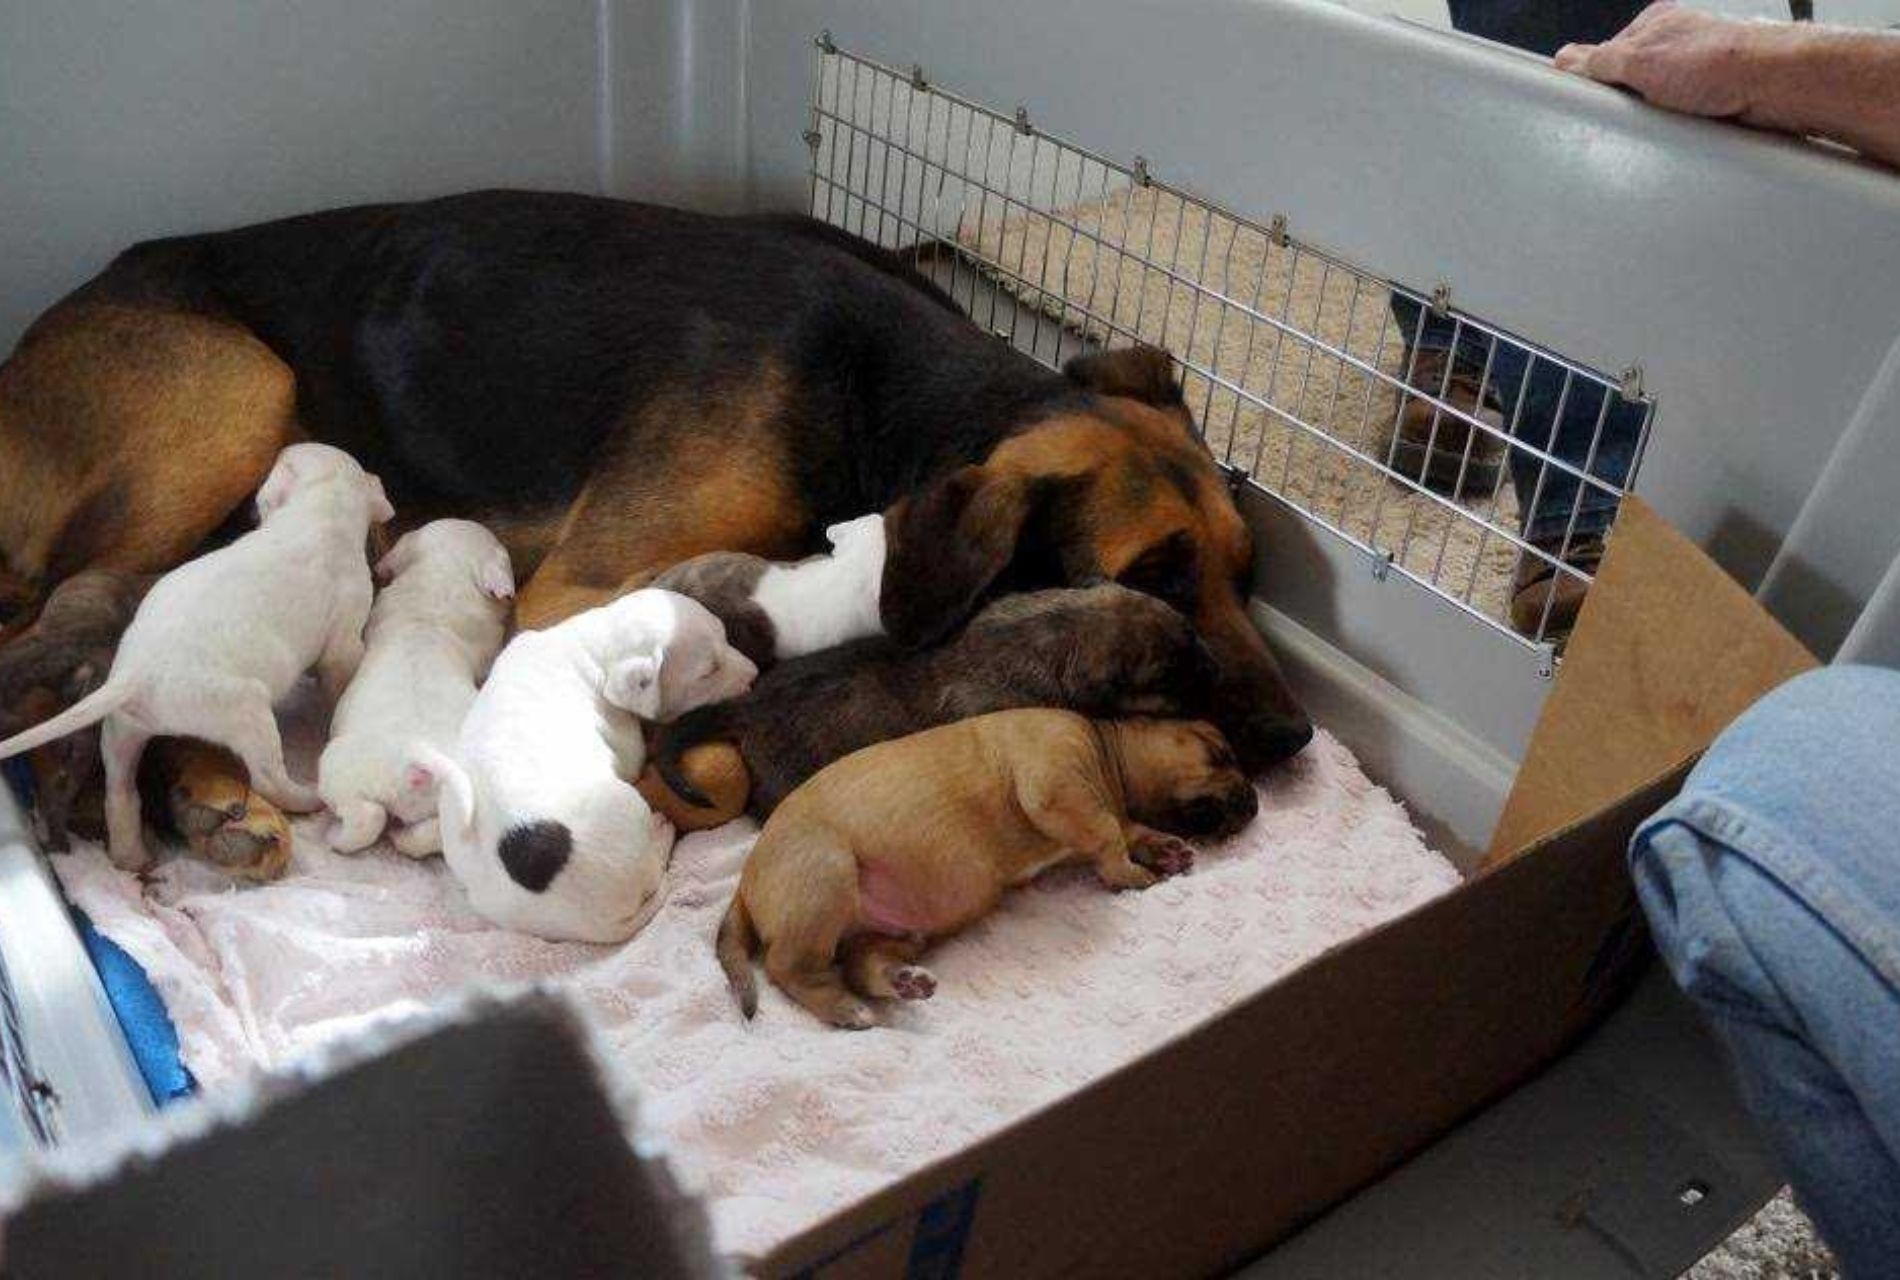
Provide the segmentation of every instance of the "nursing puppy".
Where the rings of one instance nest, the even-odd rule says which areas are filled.
[[[455,750],[466,715],[501,646],[515,585],[509,554],[491,532],[473,521],[436,520],[403,536],[375,568],[386,583],[372,607],[365,636],[366,656],[335,710],[330,737],[319,762],[318,792],[337,820],[328,841],[339,852],[356,852],[377,841],[391,818],[403,825],[392,833],[391,844],[409,857],[425,857],[442,850],[433,787],[409,785],[415,745],[421,742],[444,754]]]
[[[720,620],[698,603],[673,592],[645,588],[547,629],[521,633],[498,656],[462,727],[457,760],[425,746],[416,751],[413,783],[438,790],[444,856],[478,913],[499,924],[552,939],[617,943],[644,924],[671,850],[672,829],[624,778],[637,776],[645,757],[641,719],[659,719],[745,691],[756,674],[755,664],[727,643]]]
[[[815,1015],[841,1028],[862,1029],[875,1024],[873,1009],[858,997],[920,999],[935,993],[935,977],[915,964],[927,940],[957,932],[992,911],[1007,890],[1062,862],[1088,861],[1112,889],[1140,889],[1191,866],[1192,850],[1177,837],[1229,835],[1254,818],[1257,796],[1226,741],[1210,724],[1182,721],[1093,721],[1066,710],[1026,709],[985,715],[865,749],[825,768],[777,808],[751,853],[717,937],[717,954],[744,1015],[755,1014],[757,995],[750,959],[762,949],[770,980]]]
[[[915,651],[883,638],[862,640],[782,664],[762,676],[747,697],[688,714],[658,733],[653,762],[666,787],[649,778],[642,791],[660,804],[668,786],[687,801],[708,801],[707,807],[667,812],[683,830],[715,825],[746,809],[763,820],[797,786],[835,760],[873,744],[988,712],[1020,707],[1059,707],[1099,716],[1203,714],[1220,675],[1184,616],[1152,596],[1111,584],[1008,595],[990,604],[959,634],[937,647]],[[679,766],[693,745],[726,740],[737,746],[750,774],[750,795],[699,797]]]
[[[33,625],[0,649],[0,735],[12,735],[91,696],[104,683],[121,637],[153,579],[148,576],[97,570],[82,572],[64,581],[49,595]],[[45,827],[46,847],[56,851],[67,850],[69,821],[75,799],[96,775],[99,758],[98,733],[90,728],[36,749],[31,758],[38,809]]]
[[[764,671],[777,662],[813,653],[859,638],[884,634],[880,613],[880,591],[886,552],[883,515],[872,514],[828,527],[824,533],[834,552],[786,565],[741,552],[711,552],[684,562],[661,574],[651,585],[690,596],[709,608],[724,624],[728,640]]]
[[[256,498],[260,527],[158,579],[135,613],[102,687],[68,710],[0,744],[0,760],[103,721],[101,748],[106,772],[106,818],[110,856],[123,869],[148,866],[136,779],[142,749],[156,735],[185,735],[227,746],[245,763],[253,789],[284,810],[305,813],[321,805],[315,790],[288,776],[273,707],[313,665],[332,700],[346,687],[363,654],[362,631],[374,592],[364,551],[369,528],[395,515],[378,480],[341,450],[313,443],[284,448]]]

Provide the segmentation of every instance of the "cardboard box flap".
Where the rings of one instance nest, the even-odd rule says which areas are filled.
[[[1640,499],[1632,496],[1623,501],[1600,571],[1588,597],[1489,848],[1486,867],[1517,857],[1540,841],[1619,800],[1700,753],[1718,733],[1763,693],[1818,664],[1815,658],[1703,552]]]

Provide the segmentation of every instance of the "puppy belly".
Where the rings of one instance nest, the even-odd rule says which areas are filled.
[[[967,873],[951,876],[934,876],[882,863],[860,863],[858,889],[858,924],[862,931],[901,937],[918,935],[935,936],[953,932],[985,913],[999,896],[988,876]]]

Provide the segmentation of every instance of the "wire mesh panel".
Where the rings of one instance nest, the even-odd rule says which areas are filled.
[[[1655,409],[1635,369],[1611,378],[1451,307],[1447,289],[1421,294],[1298,239],[1277,215],[1263,223],[1234,214],[1156,177],[1140,157],[1124,164],[1040,131],[1023,108],[1003,113],[930,84],[920,67],[903,71],[843,50],[821,35],[808,142],[813,216],[881,245],[911,253],[980,322],[1052,366],[1085,349],[1145,342],[1171,351],[1206,445],[1223,464],[1310,521],[1368,552],[1378,574],[1401,573],[1464,612],[1536,648],[1561,637],[1601,557],[1603,535],[1641,460]]]

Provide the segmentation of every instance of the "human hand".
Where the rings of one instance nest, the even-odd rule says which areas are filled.
[[[1769,25],[1726,18],[1679,7],[1670,0],[1661,0],[1642,11],[1624,30],[1602,45],[1569,44],[1554,55],[1557,68],[1632,89],[1655,106],[1695,115],[1720,118],[1750,119],[1756,105],[1752,97],[1756,79],[1754,61],[1764,34],[1776,31]]]

